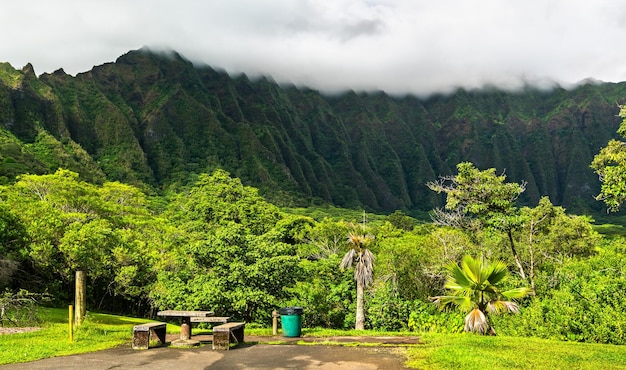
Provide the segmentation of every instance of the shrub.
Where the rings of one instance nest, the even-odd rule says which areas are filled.
[[[413,331],[422,332],[447,333],[459,333],[463,331],[464,323],[464,314],[454,311],[439,311],[434,304],[428,302],[416,301],[409,317],[408,328]]]

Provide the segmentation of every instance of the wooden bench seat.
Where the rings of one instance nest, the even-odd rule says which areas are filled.
[[[191,317],[191,323],[226,323],[229,321],[230,317],[221,317],[209,316],[207,317]]]
[[[222,350],[229,350],[231,342],[236,343],[244,343],[244,334],[245,322],[231,322],[220,325],[213,327],[213,344],[212,348]]]
[[[148,323],[133,326],[133,332],[132,349],[148,349],[153,333],[157,337],[161,344],[165,344],[166,338],[166,323],[162,322],[154,322]]]

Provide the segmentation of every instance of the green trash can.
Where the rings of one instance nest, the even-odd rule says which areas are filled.
[[[281,325],[284,338],[285,337],[301,337],[303,307],[285,307],[279,309],[279,313],[281,316]]]

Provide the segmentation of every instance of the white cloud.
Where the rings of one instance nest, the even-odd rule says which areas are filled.
[[[209,1],[121,0],[22,0],[3,5],[0,17],[0,60],[9,62],[17,69],[31,61],[37,73],[51,72],[60,67],[73,74],[89,70],[92,66],[112,61],[126,52],[143,46],[168,47],[193,60],[238,73],[272,75],[277,81],[294,83],[324,90],[363,89],[381,89],[392,93],[445,91],[457,86],[474,87],[491,84],[507,87],[519,86],[523,81],[552,80],[565,84],[591,78],[608,81],[626,81],[626,49],[620,46],[626,35],[626,6],[617,0],[551,0],[504,1],[500,0],[451,0],[433,1],[415,0],[213,0]]]

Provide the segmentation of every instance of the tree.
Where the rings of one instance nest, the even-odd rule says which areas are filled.
[[[150,297],[159,309],[207,309],[243,319],[248,322],[269,318],[268,314],[291,295],[287,288],[295,284],[299,260],[296,245],[285,242],[293,238],[292,228],[300,228],[300,223],[282,223],[284,218],[277,207],[265,201],[255,188],[244,186],[238,178],[232,178],[224,170],[217,170],[212,175],[202,174],[191,188],[170,204],[166,216],[174,220],[182,240],[165,255],[157,267],[157,280],[150,293]]]
[[[453,294],[448,296],[437,296],[432,298],[435,304],[441,308],[445,308],[451,306],[456,307],[468,313],[466,317],[464,330],[482,334],[495,334],[495,330],[489,325],[488,314],[498,314],[504,312],[519,313],[519,306],[512,300],[524,297],[530,290],[526,288],[519,288],[502,291],[501,287],[505,281],[508,271],[505,263],[497,261],[490,264],[482,260],[475,259],[468,255],[463,258],[461,265],[453,264],[449,266],[449,276],[445,286]]]
[[[363,330],[365,318],[364,311],[364,289],[371,284],[373,280],[374,254],[368,249],[368,245],[374,240],[373,236],[368,234],[362,234],[355,232],[350,232],[348,238],[348,242],[350,249],[344,256],[340,264],[341,269],[351,268],[353,264],[355,269],[354,276],[357,287],[357,300],[355,330]]]
[[[595,156],[591,164],[591,168],[597,173],[602,184],[600,193],[595,199],[602,201],[608,206],[608,211],[617,211],[626,198],[626,142],[613,139]],[[619,116],[623,119],[617,133],[626,139],[626,106],[622,105],[620,108]]]
[[[457,165],[458,175],[441,177],[437,182],[428,182],[428,187],[435,192],[446,194],[446,200],[445,211],[435,210],[435,222],[444,225],[458,227],[470,232],[475,233],[484,228],[490,228],[506,233],[511,251],[521,277],[525,279],[526,275],[517,251],[512,232],[520,225],[519,211],[515,205],[517,199],[526,187],[526,183],[505,183],[505,174],[497,176],[494,167],[483,171],[478,170],[472,163],[462,162]]]
[[[529,272],[528,276],[533,294],[536,293],[535,277],[537,269],[541,267],[546,260],[556,261],[562,263],[564,259],[580,256],[586,257],[592,254],[599,238],[599,234],[591,227],[592,220],[587,216],[566,215],[564,208],[552,204],[548,197],[542,197],[535,208],[524,207],[520,210],[521,226],[518,231],[519,243],[522,247],[522,258]]]
[[[345,236],[349,231],[349,225],[342,221],[335,221],[328,217],[324,217],[321,221],[306,225],[301,238],[305,244],[302,248],[308,258],[315,259],[327,258],[340,252],[345,243]]]
[[[91,280],[90,289],[94,292],[96,278],[103,282],[100,291],[125,291],[114,286],[115,281],[121,280],[116,275],[133,270],[132,265],[142,265],[131,260],[125,250],[137,243],[135,239],[141,237],[137,229],[147,232],[146,221],[150,216],[145,206],[145,195],[137,188],[117,183],[107,183],[97,186],[80,180],[78,174],[67,170],[59,169],[56,173],[47,175],[20,175],[16,184],[0,188],[0,196],[20,219],[26,231],[30,244],[20,253],[29,258],[32,266],[46,283],[46,289],[58,294],[66,292],[74,271],[78,281],[76,295],[79,299],[77,306],[77,321],[81,320],[80,314],[85,312],[86,296],[83,290],[86,273]],[[137,284],[136,273],[133,280]]]
[[[14,214],[6,204],[0,202],[0,290],[10,284],[12,275],[18,270],[20,264],[24,258],[22,255],[26,253],[25,249],[28,243],[28,238],[26,230],[20,219]]]

